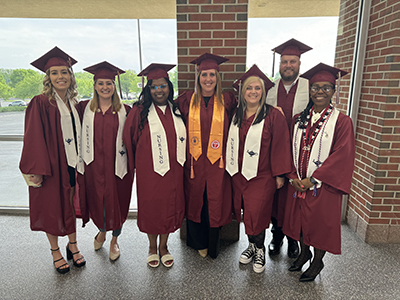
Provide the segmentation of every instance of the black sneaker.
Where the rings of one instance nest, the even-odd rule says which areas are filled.
[[[253,257],[256,253],[256,248],[255,243],[249,243],[249,244],[248,248],[244,251],[242,253],[240,257],[239,262],[243,264],[247,264],[251,262],[253,259]]]
[[[253,269],[256,273],[260,273],[264,271],[265,269],[265,252],[264,248],[256,248],[256,253],[254,257]]]

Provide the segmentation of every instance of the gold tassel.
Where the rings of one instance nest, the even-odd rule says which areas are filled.
[[[224,167],[223,158],[221,154],[220,161],[219,168],[223,169]]]
[[[193,179],[194,179],[195,175],[194,177],[193,161],[193,156],[191,156],[191,169],[190,178]]]

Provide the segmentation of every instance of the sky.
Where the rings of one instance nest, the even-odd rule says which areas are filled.
[[[0,68],[10,69],[21,68],[31,68],[30,63],[54,47],[57,46],[79,61],[74,67],[74,72],[80,72],[84,68],[106,60],[120,68],[140,71],[137,20],[49,19],[22,19],[0,18]],[[265,18],[249,19],[248,28],[247,67],[251,67],[255,62],[261,70],[270,75],[272,70],[272,49],[293,37],[315,49],[302,55],[301,73],[303,73],[320,62],[333,65],[337,32],[338,17],[314,17],[310,18]],[[142,52],[142,64],[143,68],[154,62],[177,64],[176,30],[176,19],[152,20],[140,20]],[[277,55],[276,64],[280,60]]]

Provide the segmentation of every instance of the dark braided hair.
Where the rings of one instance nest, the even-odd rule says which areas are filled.
[[[150,87],[152,83],[152,80],[148,80],[145,87],[144,88],[139,97],[139,101],[133,105],[140,106],[143,108],[140,114],[141,119],[140,121],[139,128],[140,132],[143,130],[145,121],[147,120],[149,109],[153,101],[150,90]],[[173,106],[173,113],[177,116],[182,118],[182,116],[181,115],[177,113],[178,108],[174,101],[173,100],[174,91],[172,82],[168,79],[169,78],[164,77],[168,85],[169,89],[169,94],[167,99]]]
[[[310,111],[314,104],[310,97],[309,100],[309,101],[306,107],[297,118],[295,121],[295,123],[299,123],[298,128],[300,129],[304,129],[306,128],[305,123],[307,119],[307,117],[310,113]]]

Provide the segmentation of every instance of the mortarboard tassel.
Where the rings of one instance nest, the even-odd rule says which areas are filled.
[[[338,75],[337,89],[336,98],[336,104],[339,104],[340,96],[340,86],[341,76],[341,72],[339,72]]]
[[[193,179],[194,179],[195,175],[194,177],[193,161],[193,157],[191,154],[191,169],[190,178]]]
[[[121,98],[122,101],[123,98],[122,91],[120,79],[120,74],[121,73],[117,72],[118,80],[119,89]]]
[[[275,49],[273,52],[273,60],[272,73],[271,77],[274,78],[275,78],[274,72],[275,58]]]
[[[196,95],[197,93],[197,83],[198,77],[197,64],[195,64],[195,85],[194,90]]]

